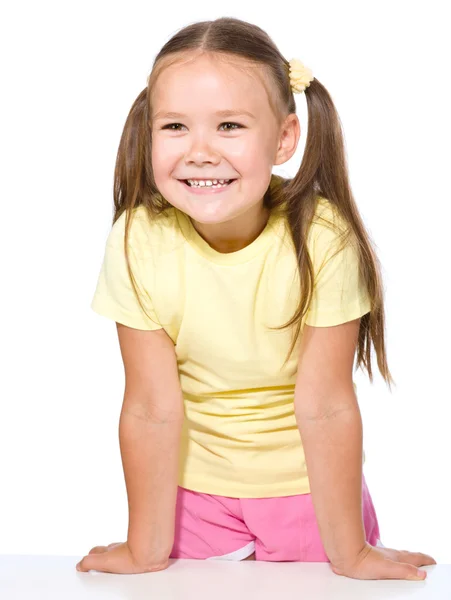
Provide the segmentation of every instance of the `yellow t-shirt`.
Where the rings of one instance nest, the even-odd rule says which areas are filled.
[[[295,349],[289,363],[282,369],[291,342],[292,328],[274,332],[266,327],[284,324],[292,317],[299,301],[299,276],[294,247],[283,211],[273,211],[264,230],[250,245],[236,252],[222,253],[215,250],[198,234],[187,215],[173,207],[149,221],[145,208],[135,207],[130,235],[132,268],[152,321],[143,312],[135,297],[127,274],[123,248],[125,213],[113,225],[106,244],[105,254],[91,308],[98,313],[133,328],[148,330],[164,328],[174,342],[185,409],[180,458],[179,485],[190,490],[239,498],[274,497],[310,493],[304,452],[294,413],[294,393],[298,354]],[[350,243],[335,257],[337,234],[318,217],[339,220],[334,205],[320,197],[309,235],[309,247],[317,279],[312,306],[303,321],[314,326],[332,326],[355,319],[370,311],[370,301],[359,277],[356,252]]]

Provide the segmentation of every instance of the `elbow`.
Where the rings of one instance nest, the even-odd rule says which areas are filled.
[[[353,387],[325,393],[321,391],[304,393],[300,390],[296,390],[294,404],[295,415],[297,420],[311,420],[318,421],[333,418],[339,415],[359,412],[359,407],[357,397],[355,393],[354,386]]]
[[[304,422],[313,421],[317,422],[326,421],[334,419],[338,417],[347,416],[356,414],[360,414],[359,409],[354,407],[336,407],[332,409],[322,411],[318,411],[314,413],[308,413],[304,411],[295,411],[295,415],[297,423]]]
[[[178,425],[184,421],[184,410],[182,402],[166,402],[164,403],[147,398],[143,401],[139,401],[135,398],[125,395],[121,413],[131,415],[144,421],[160,424],[171,424]]]

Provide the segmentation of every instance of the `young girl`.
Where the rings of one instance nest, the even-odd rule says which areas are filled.
[[[114,200],[115,214],[91,308],[116,322],[126,381],[119,433],[129,506],[128,541],[93,548],[76,568],[121,573],[137,573],[166,569],[170,558],[330,562],[333,573],[359,579],[423,579],[427,574],[416,567],[436,563],[429,555],[386,548],[381,544],[378,521],[363,473],[362,424],[352,374],[355,352],[372,380],[370,350],[373,343],[379,369],[388,386],[393,381],[386,362],[382,281],[378,261],[350,189],[338,116],[328,91],[297,58],[287,62],[268,35],[258,27],[231,17],[188,25],[167,42],[157,56],[147,84],[130,109],[120,143],[115,172]],[[291,180],[272,174],[272,167],[287,162],[295,152],[301,135],[294,94],[305,91],[308,110],[308,134],[301,168]]]

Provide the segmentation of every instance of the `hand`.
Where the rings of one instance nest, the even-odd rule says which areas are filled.
[[[333,572],[340,575],[356,579],[395,579],[424,580],[427,575],[426,571],[421,571],[421,576],[417,572],[417,568],[426,565],[430,565],[437,564],[435,560],[427,554],[409,552],[403,550],[399,551],[391,548],[375,547],[366,542],[365,546],[355,559],[349,562],[345,565],[336,566],[331,564]]]
[[[88,555],[83,558],[76,566],[77,571],[87,572],[93,570],[104,572],[122,574],[134,574],[164,570],[169,566],[169,562],[168,558],[161,558],[149,561],[145,563],[138,561],[132,554],[128,546],[127,541],[123,543],[113,543],[106,546],[96,546],[91,549]]]

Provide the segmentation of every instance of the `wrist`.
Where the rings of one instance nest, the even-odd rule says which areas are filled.
[[[132,545],[127,541],[129,551],[135,563],[147,567],[163,566],[167,564],[172,549],[152,548]]]
[[[330,563],[335,567],[339,569],[347,569],[356,565],[360,563],[371,550],[373,548],[366,540],[363,545],[353,553],[348,553],[334,557],[332,560],[329,556]]]

